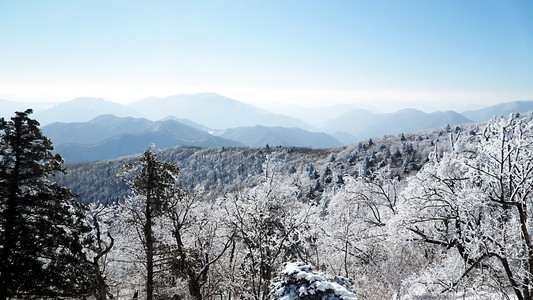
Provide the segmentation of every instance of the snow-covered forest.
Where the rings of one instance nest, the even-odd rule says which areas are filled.
[[[140,156],[88,164],[65,165],[71,174],[61,176],[62,161],[30,115],[30,110],[0,122],[0,300],[16,298],[95,299],[372,299],[533,299],[533,210],[533,118],[531,114],[513,115],[488,122],[419,133],[377,138],[345,147],[317,150],[290,148],[197,149],[185,148],[157,151],[150,148]],[[79,202],[72,192],[82,195]]]

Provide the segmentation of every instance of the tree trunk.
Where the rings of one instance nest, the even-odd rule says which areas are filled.
[[[153,280],[153,268],[154,244],[152,230],[152,190],[154,187],[154,167],[153,163],[150,158],[147,163],[148,180],[147,185],[146,204],[145,215],[146,221],[144,231],[146,243],[146,259],[147,267],[146,290],[146,294],[147,300],[153,300],[154,283]]]
[[[94,270],[96,277],[96,285],[97,283],[96,292],[96,296],[95,294],[97,300],[107,300],[109,292],[108,286],[106,283],[100,267],[100,259],[106,255],[110,252],[114,245],[114,239],[108,231],[107,235],[110,240],[110,244],[102,248],[103,241],[102,240],[100,227],[98,219],[96,213],[93,217],[94,224],[96,231],[96,242],[98,243],[98,247],[96,255],[93,259],[93,264]]]
[[[96,270],[97,284],[97,296],[96,294],[97,300],[107,300],[107,286],[103,277],[100,271],[99,265],[97,263],[95,266]]]
[[[192,297],[196,300],[202,300],[203,297],[201,291],[200,287],[201,285],[200,284],[193,274],[189,274],[189,283],[188,288],[189,286],[189,291]]]
[[[148,195],[146,206],[146,216],[145,233],[144,231],[146,242],[146,265],[147,269],[146,288],[146,294],[147,300],[153,300],[153,292],[154,288],[153,277],[153,247],[152,224],[152,219],[150,205],[150,198]]]

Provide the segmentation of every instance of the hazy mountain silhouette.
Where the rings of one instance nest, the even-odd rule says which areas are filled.
[[[321,124],[331,119],[339,117],[349,111],[356,109],[362,109],[355,104],[336,104],[328,106],[312,107],[306,107],[301,105],[287,104],[279,104],[275,105],[268,105],[266,109],[275,113],[289,116],[303,121],[314,126]]]
[[[71,123],[57,122],[42,127],[43,133],[53,141],[55,145],[70,143],[90,144],[99,142],[114,136],[129,133],[140,133],[147,130],[154,122],[143,118],[123,117],[119,117],[112,115],[101,115],[87,122],[75,122]]]
[[[192,127],[197,129],[205,131],[210,133],[216,131],[213,129],[208,127],[201,124],[195,122],[191,120],[182,118],[178,118],[174,116],[169,116],[160,120],[163,120],[161,121],[168,120],[173,120]]]
[[[297,139],[297,134],[286,131],[282,134],[275,129],[265,127],[301,128],[310,131],[323,131],[344,144],[352,143],[371,137],[429,129],[475,121],[484,122],[494,117],[533,110],[533,101],[517,101],[499,104],[477,110],[466,111],[462,114],[452,111],[427,113],[414,109],[405,109],[392,113],[376,113],[361,109],[351,109],[354,105],[336,105],[320,108],[301,108],[291,114],[309,121],[309,123],[284,115],[272,113],[254,106],[213,93],[204,93],[191,95],[178,95],[162,98],[152,97],[143,99],[124,105],[101,99],[85,97],[72,100],[41,111],[36,110],[33,116],[43,125],[53,122],[78,122],[67,125],[56,124],[42,129],[58,144],[71,143],[91,144],[122,134],[140,134],[151,125],[150,120],[174,120],[201,131],[219,135],[223,129],[234,128],[224,134],[233,135],[247,145],[262,146],[267,143],[285,145],[292,144],[307,147],[323,147],[328,144],[334,144],[332,140],[323,142],[313,141],[306,132],[300,132],[303,136]],[[26,110],[29,103],[23,103],[4,100],[0,100],[0,111],[7,117],[11,117],[16,110]],[[118,120],[112,117],[103,117],[93,120],[88,124],[81,124],[103,114],[111,114],[123,117],[133,117],[129,120]],[[143,115],[146,119],[135,119]],[[291,134],[293,138],[287,139]]]
[[[454,111],[427,113],[414,109],[404,109],[393,113],[377,114],[365,110],[355,109],[339,117],[323,123],[322,128],[333,132],[338,131],[344,131],[354,136],[356,140],[385,135],[406,132],[415,132],[421,130],[436,128],[448,125],[454,125],[471,122],[471,120]]]
[[[256,126],[251,127],[242,127],[227,129],[219,136],[237,141],[247,146],[256,147],[261,147],[266,145],[275,146],[291,146],[317,148],[328,148],[342,145],[338,140],[324,133],[318,132],[312,132],[297,128],[274,127]]]
[[[495,105],[484,108],[483,109],[466,111],[461,114],[476,122],[484,122],[488,121],[494,117],[506,116],[512,113],[522,113],[527,112],[533,110],[533,101],[515,101],[511,102],[508,102]]]
[[[353,134],[353,132],[357,132],[357,127],[377,121],[377,115],[368,110],[358,109],[354,109],[345,113],[338,117],[331,119],[320,124],[321,128],[331,131],[344,131]]]
[[[124,117],[118,117],[111,115],[102,115],[87,122],[65,123],[55,123],[42,127],[43,133],[49,137],[54,143],[56,151],[62,155],[67,161],[76,161],[110,159],[142,152],[154,143],[158,149],[184,145],[204,147],[242,146],[241,143],[212,135],[204,131],[181,123],[174,120],[157,121],[155,122],[140,118]]]
[[[35,113],[34,117],[43,125],[49,124],[55,122],[83,122],[88,121],[102,114],[112,114],[116,116],[127,117],[143,117],[140,113],[126,106],[99,98],[81,97],[70,101],[59,104],[51,108]]]
[[[176,95],[163,98],[151,97],[142,99],[128,104],[131,108],[141,112],[151,119],[158,120],[171,115],[181,118],[185,118],[214,129],[223,129],[247,126],[261,125],[268,126],[301,127],[299,128],[310,129],[313,127],[300,120],[282,115],[271,113],[267,111],[245,103],[212,93],[202,93],[204,94],[184,95]]]

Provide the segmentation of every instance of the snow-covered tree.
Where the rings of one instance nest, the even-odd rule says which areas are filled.
[[[287,263],[285,267],[273,284],[271,288],[271,295],[272,299],[281,300],[296,300],[300,299],[317,300],[357,300],[358,298],[351,288],[350,280],[342,277],[327,275],[321,272],[314,271],[312,266],[300,262],[294,263]]]
[[[199,195],[189,194],[176,197],[172,200],[163,220],[164,226],[159,230],[169,232],[171,237],[167,239],[167,258],[170,264],[170,274],[186,282],[189,295],[196,300],[200,300],[210,295],[209,277],[211,268],[224,254],[234,242],[234,232],[221,230],[223,223],[215,212],[217,210],[216,203],[202,202]]]
[[[391,298],[399,294],[403,277],[411,274],[419,262],[416,254],[403,247],[391,244],[388,240],[388,231],[386,227],[390,220],[395,215],[399,194],[404,184],[395,177],[391,178],[386,169],[378,173],[372,173],[370,177],[358,177],[344,176],[345,184],[331,196],[323,195],[325,212],[321,220],[323,235],[319,238],[320,242],[319,250],[320,256],[319,264],[321,268],[332,274],[352,278],[357,282],[357,292],[360,297],[371,299]]]
[[[97,203],[92,203],[89,207],[88,215],[87,216],[93,230],[89,235],[89,247],[90,258],[95,278],[95,290],[94,292],[96,300],[105,300],[112,296],[110,292],[109,285],[106,278],[108,263],[107,257],[114,245],[114,239],[103,220],[107,219],[112,211],[111,207]]]
[[[289,182],[281,180],[270,170],[270,160],[264,166],[264,181],[257,187],[235,194],[230,198],[226,199],[227,225],[235,231],[236,248],[229,262],[229,269],[234,270],[232,276],[233,288],[237,296],[256,299],[267,299],[269,292],[269,287],[276,271],[284,261],[292,259],[302,259],[305,255],[305,249],[310,216],[313,212],[313,207],[298,201],[296,187]]]
[[[414,177],[409,180],[409,184],[403,193],[404,201],[400,204],[395,225],[391,227],[395,235],[423,244],[435,246],[433,251],[441,251],[441,258],[426,271],[410,279],[411,286],[424,286],[427,291],[473,292],[483,290],[498,291],[505,295],[510,289],[519,300],[532,300],[533,260],[532,226],[533,218],[533,124],[530,116],[523,117],[513,115],[508,118],[495,119],[489,122],[483,133],[466,139],[459,139],[454,142],[454,151],[441,157],[436,156]]]
[[[142,291],[146,281],[146,254],[141,238],[142,230],[138,230],[138,226],[132,226],[133,219],[133,213],[140,212],[139,208],[143,199],[139,197],[128,197],[123,202],[113,204],[108,206],[98,215],[102,232],[109,232],[114,240],[113,246],[105,256],[104,266],[105,270],[104,274],[110,293],[115,297],[127,296],[130,300],[136,291]],[[104,241],[110,242],[107,236]],[[157,231],[153,233],[159,237]]]
[[[178,166],[172,163],[158,161],[155,153],[151,150],[147,150],[141,156],[138,162],[124,165],[119,174],[125,177],[127,182],[135,194],[136,201],[131,202],[135,205],[130,206],[131,221],[138,233],[138,236],[144,249],[145,255],[146,279],[146,300],[152,300],[154,296],[154,269],[157,263],[154,259],[159,255],[158,250],[158,243],[153,229],[156,218],[160,217],[168,210],[171,203],[171,199],[182,196],[176,185],[177,175],[179,174],[179,170]]]
[[[76,201],[73,194],[69,190],[51,182],[50,178],[55,172],[62,171],[62,157],[52,153],[53,148],[49,139],[42,135],[37,121],[28,117],[32,110],[16,113],[11,120],[0,119],[0,299],[15,298],[55,298],[87,295],[92,292],[93,278],[90,265],[85,254],[82,238],[90,229],[84,221],[85,207]]]

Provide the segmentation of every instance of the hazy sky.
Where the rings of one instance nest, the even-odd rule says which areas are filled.
[[[12,100],[45,101],[65,101],[80,96],[102,97],[109,100],[123,102],[150,96],[166,96],[182,93],[214,92],[255,104],[276,102],[324,105],[343,102],[366,103],[376,107],[397,105],[441,109],[518,100],[533,100],[533,1],[491,0],[350,1],[322,0],[244,1],[114,1],[109,0],[27,1],[0,0],[0,98]]]

